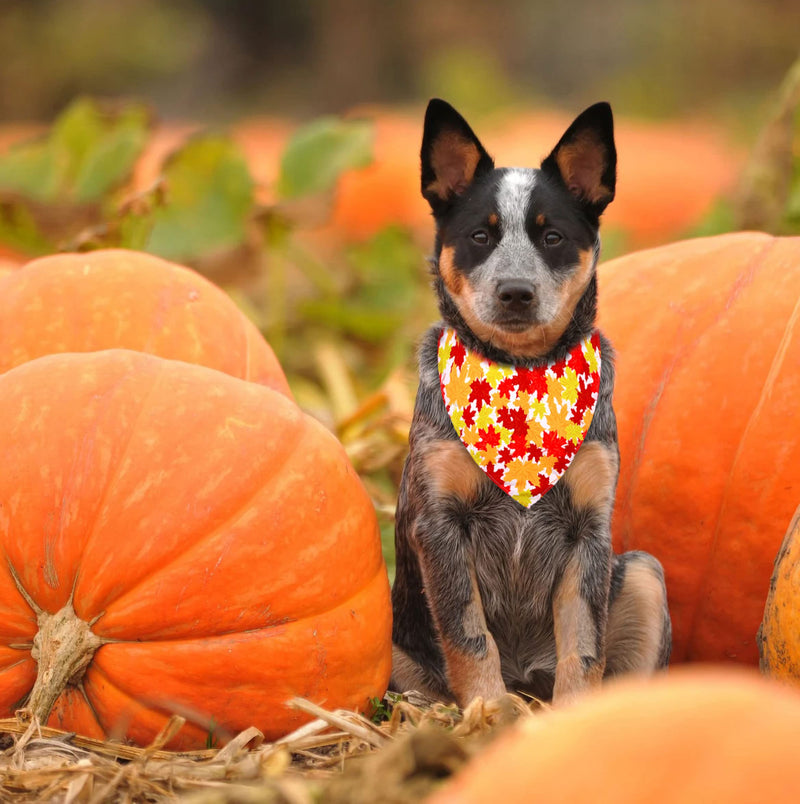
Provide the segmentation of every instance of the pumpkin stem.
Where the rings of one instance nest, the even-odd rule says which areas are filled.
[[[57,698],[69,684],[75,685],[80,682],[97,649],[107,641],[93,633],[89,624],[77,617],[70,600],[61,610],[53,614],[41,610],[37,613],[38,631],[34,638],[31,654],[38,664],[37,677],[26,706],[19,715],[37,718],[40,723],[46,723]]]

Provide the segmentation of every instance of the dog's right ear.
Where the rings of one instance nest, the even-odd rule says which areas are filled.
[[[457,196],[463,193],[477,177],[493,169],[494,163],[462,116],[449,104],[439,99],[431,99],[426,111],[421,152],[421,183],[422,195],[427,199],[435,213],[442,210]]]

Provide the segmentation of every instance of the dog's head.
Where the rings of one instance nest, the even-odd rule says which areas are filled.
[[[611,106],[601,102],[584,111],[571,125],[538,169],[498,169],[466,121],[448,103],[434,98],[427,107],[421,153],[422,194],[430,203],[436,222],[436,272],[441,311],[446,321],[478,342],[488,354],[514,360],[532,360],[550,353],[560,342],[584,335],[594,322],[596,302],[595,267],[599,250],[598,219],[615,194],[616,161]]]

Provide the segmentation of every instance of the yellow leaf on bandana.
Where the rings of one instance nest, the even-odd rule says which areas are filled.
[[[496,388],[502,379],[514,373],[514,368],[503,366],[493,362],[486,371],[485,377],[492,388]]]
[[[585,355],[591,372],[594,373],[598,371],[599,359],[597,352],[589,339],[584,342],[586,349]]]
[[[574,369],[567,367],[559,381],[562,388],[562,398],[570,402],[570,404],[575,404],[577,400],[579,380],[577,374]]]
[[[566,428],[566,433],[565,438],[572,441],[574,444],[578,444],[582,441],[584,434],[581,425],[570,422]]]
[[[522,505],[526,507],[530,507],[532,500],[532,493],[527,490],[523,491],[517,491],[513,497]]]
[[[442,374],[446,367],[447,363],[451,356],[452,340],[448,339],[440,346],[438,353],[438,369],[440,374]]]
[[[486,429],[494,420],[495,410],[489,406],[485,406],[481,408],[476,420],[476,427],[480,429]]]

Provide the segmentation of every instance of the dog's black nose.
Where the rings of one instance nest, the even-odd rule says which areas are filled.
[[[533,287],[530,283],[519,280],[509,280],[499,283],[496,292],[497,297],[504,308],[510,311],[526,311],[534,301],[534,291]]]

